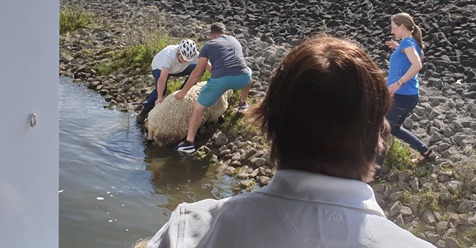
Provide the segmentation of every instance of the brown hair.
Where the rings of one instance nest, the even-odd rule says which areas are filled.
[[[216,22],[211,25],[210,33],[211,32],[213,34],[224,34],[226,33],[226,29],[224,24],[220,22]]]
[[[407,30],[411,31],[412,37],[418,42],[420,49],[424,48],[421,29],[415,23],[412,17],[407,13],[399,13],[397,14],[396,14],[391,17],[391,21],[398,25],[398,26],[403,25]]]
[[[271,142],[271,160],[281,169],[299,169],[328,175],[365,181],[370,180],[377,166],[374,162],[376,155],[383,151],[386,138],[389,132],[389,125],[384,118],[390,103],[390,98],[383,73],[364,50],[354,44],[337,38],[321,36],[307,40],[293,49],[282,61],[269,80],[269,89],[263,101],[252,112],[256,120],[260,121],[262,129]]]

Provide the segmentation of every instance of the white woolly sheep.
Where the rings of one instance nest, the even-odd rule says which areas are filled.
[[[187,135],[189,120],[192,113],[193,106],[197,99],[201,88],[207,82],[199,82],[189,90],[189,91],[182,100],[176,100],[175,95],[178,91],[172,93],[166,97],[162,103],[158,104],[149,112],[147,120],[148,138],[150,140],[154,140],[158,146],[168,146],[179,142]],[[224,113],[228,107],[227,97],[229,92],[227,92],[211,107],[206,109],[203,114],[200,126],[204,125],[206,123],[217,122],[219,117],[224,114]]]

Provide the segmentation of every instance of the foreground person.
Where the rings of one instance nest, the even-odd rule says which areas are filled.
[[[356,45],[336,38],[321,37],[308,40],[293,49],[284,59],[269,80],[269,91],[260,105],[252,111],[271,143],[270,159],[277,165],[277,171],[269,185],[253,192],[221,200],[208,199],[189,204],[181,203],[172,214],[170,220],[148,241],[141,242],[148,248],[181,247],[235,248],[242,247],[304,248],[311,247],[433,247],[430,243],[420,239],[386,219],[383,211],[376,202],[373,190],[366,182],[370,181],[377,167],[374,163],[376,155],[384,149],[384,143],[390,128],[384,117],[389,107],[390,97],[382,72],[367,54]]]

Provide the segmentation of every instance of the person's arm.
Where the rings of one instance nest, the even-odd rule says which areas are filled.
[[[389,40],[391,41],[386,41],[385,44],[386,45],[390,48],[392,49],[396,49],[397,48],[399,44],[393,40]]]
[[[204,57],[200,57],[202,58],[199,58],[196,66],[189,77],[184,87],[180,91],[175,94],[176,99],[179,100],[183,99],[184,97],[193,85],[195,85],[203,74],[207,66],[208,62],[208,58]]]
[[[212,70],[212,66],[210,62],[208,60],[207,64],[206,69],[210,74]]]
[[[155,103],[155,105],[162,102],[164,99],[163,95],[163,91],[167,82],[166,83],[169,74],[169,70],[165,68],[161,70],[160,76],[157,83],[157,99]]]
[[[422,67],[422,63],[421,59],[416,50],[414,47],[408,47],[403,49],[404,54],[405,53],[411,64],[410,68],[407,71],[403,76],[394,83],[388,87],[391,95],[392,95],[401,87],[408,81],[414,77],[421,69]]]

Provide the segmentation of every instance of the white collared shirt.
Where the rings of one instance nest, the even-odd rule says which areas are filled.
[[[361,247],[435,247],[429,243],[420,239],[386,219],[382,210],[377,204],[372,188],[365,183],[355,180],[332,177],[298,170],[278,170],[269,185],[253,192],[220,200],[208,199],[191,204],[183,203],[178,206],[169,220],[150,241],[146,248],[193,248],[197,247],[218,248],[235,248],[268,247],[272,248]]]

